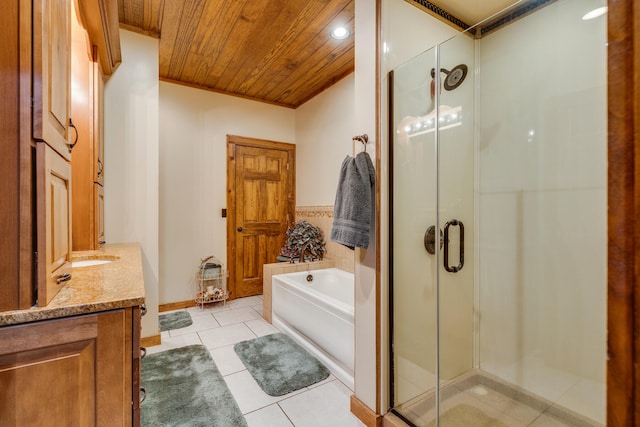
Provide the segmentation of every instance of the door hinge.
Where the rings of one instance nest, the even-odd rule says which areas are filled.
[[[30,108],[33,109],[34,107],[34,99],[32,96],[30,99]]]
[[[287,172],[290,168],[290,165],[287,161],[286,168]]]

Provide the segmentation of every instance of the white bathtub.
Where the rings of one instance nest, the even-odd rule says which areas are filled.
[[[278,328],[296,341],[325,364],[333,374],[353,390],[354,356],[354,274],[335,268],[324,269],[282,274],[272,276],[272,323]],[[311,281],[306,280],[309,275],[314,279]]]

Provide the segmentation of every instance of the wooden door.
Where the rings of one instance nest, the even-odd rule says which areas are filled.
[[[263,277],[262,271],[264,263],[274,263],[285,241],[287,226],[294,220],[295,210],[295,145],[233,136],[228,136],[228,188],[227,261],[229,272],[229,290],[232,298],[261,294]]]

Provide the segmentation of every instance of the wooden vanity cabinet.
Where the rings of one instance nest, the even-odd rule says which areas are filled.
[[[129,307],[93,314],[37,322],[0,328],[0,394],[0,426],[32,426],[41,425],[64,426],[130,426],[135,424],[135,416],[139,411],[139,389],[133,389],[139,385],[140,332],[140,307]]]

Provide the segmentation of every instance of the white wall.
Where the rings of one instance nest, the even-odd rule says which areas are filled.
[[[160,82],[160,296],[160,304],[189,300],[194,297],[195,287],[194,276],[201,259],[214,254],[226,267],[226,218],[221,218],[221,209],[226,208],[226,159],[228,134],[291,143],[295,143],[295,110],[169,83]],[[303,165],[297,164],[298,170],[303,169]]]
[[[377,394],[376,378],[379,374],[375,356],[378,352],[377,319],[377,310],[378,306],[376,276],[376,245],[375,226],[373,226],[368,249],[356,248],[355,281],[355,368],[354,378],[356,397],[375,412],[379,414],[379,400]],[[358,134],[366,133],[370,136],[367,150],[375,165],[377,153],[375,148],[377,136],[376,81],[377,52],[376,47],[377,21],[376,1],[368,0],[356,0],[355,9],[355,25],[356,31],[355,50],[355,126]]]
[[[381,44],[382,71],[381,80],[386,82],[386,76],[388,72],[410,59],[459,33],[459,31],[426,13],[406,1],[390,0],[382,0],[382,14],[381,33],[382,37]],[[387,92],[382,91],[382,96],[386,97]]]
[[[122,63],[105,85],[105,236],[107,243],[141,242],[142,258],[145,283],[147,314],[142,320],[142,337],[158,335],[157,315],[159,271],[158,249],[158,40],[121,30]]]
[[[296,206],[333,206],[341,162],[346,155],[352,155],[351,139],[354,134],[354,75],[351,74],[295,110],[163,82],[160,85],[160,304],[192,299],[195,284],[193,280],[195,268],[202,257],[213,254],[226,264],[226,219],[222,218],[220,212],[226,205],[226,135],[231,134],[287,142],[296,144]]]
[[[321,206],[334,204],[341,164],[346,156],[353,154],[352,137],[357,134],[354,121],[355,110],[354,101],[355,74],[350,74],[295,110],[295,134],[297,163],[296,186],[297,206]],[[356,153],[363,149],[359,144],[355,147]]]

